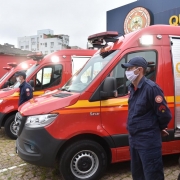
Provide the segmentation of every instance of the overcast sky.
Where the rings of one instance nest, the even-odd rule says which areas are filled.
[[[70,36],[70,46],[76,45],[83,48],[86,48],[87,38],[89,35],[101,32],[106,31],[106,13],[107,11],[124,5],[135,1],[137,0],[0,0],[0,44],[8,43],[13,44],[17,47],[17,37],[29,36],[37,34],[37,30],[46,29],[50,29],[54,30],[54,34],[65,34]]]

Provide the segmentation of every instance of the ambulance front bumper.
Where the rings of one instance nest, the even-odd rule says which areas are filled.
[[[65,141],[65,140],[56,139],[51,136],[46,130],[45,128],[37,128],[32,129],[25,126],[26,117],[22,117],[21,121],[22,121],[21,125],[16,142],[16,151],[18,154],[20,158],[29,163],[32,164],[40,166],[52,167],[55,164],[58,152],[61,147]]]

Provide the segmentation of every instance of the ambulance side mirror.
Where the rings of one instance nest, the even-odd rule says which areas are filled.
[[[30,80],[29,83],[32,87],[34,90],[34,80]]]
[[[118,95],[118,93],[116,89],[117,89],[116,80],[114,77],[107,77],[104,82],[103,85],[102,91],[100,91],[100,95],[102,99],[107,99],[113,97],[117,97]]]

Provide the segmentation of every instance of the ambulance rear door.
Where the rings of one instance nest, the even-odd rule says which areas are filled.
[[[172,59],[172,63],[174,79],[174,98],[175,120],[175,137],[180,137],[180,36],[170,36],[171,46]]]

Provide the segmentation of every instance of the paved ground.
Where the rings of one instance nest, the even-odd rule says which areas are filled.
[[[11,140],[7,137],[6,137],[3,129],[0,129],[0,180],[61,180],[59,177],[59,173],[57,169],[55,169],[39,167],[26,163],[19,158],[15,153],[14,146],[15,148],[15,141]],[[124,162],[126,163],[120,163],[111,165],[107,170],[105,174],[101,179],[102,180],[132,180],[129,166],[129,162]],[[177,160],[178,160],[178,155],[169,155],[171,156],[167,156],[163,157],[164,165],[165,176],[165,180],[177,180],[177,177],[180,172],[180,168],[179,168]]]

